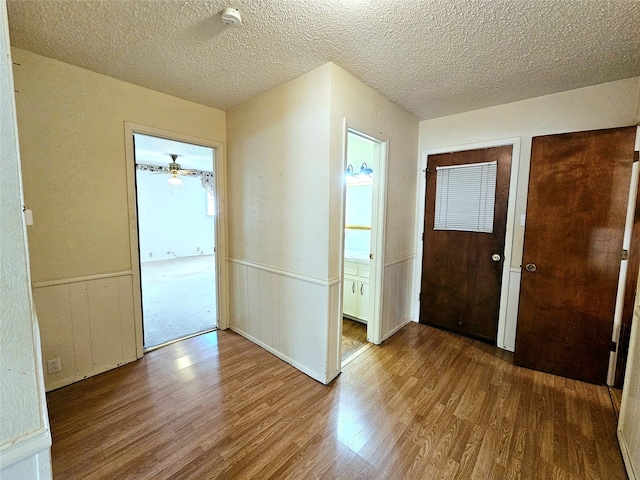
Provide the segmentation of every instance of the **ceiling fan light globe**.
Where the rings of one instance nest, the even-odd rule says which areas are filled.
[[[169,180],[168,179],[169,184],[176,186],[181,184],[182,182],[183,181],[174,174]]]

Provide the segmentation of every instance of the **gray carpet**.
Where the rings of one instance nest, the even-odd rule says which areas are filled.
[[[215,283],[215,255],[210,255],[197,256],[141,263],[141,272],[144,333],[144,348],[148,349],[161,344],[210,329],[215,327],[216,296]]]

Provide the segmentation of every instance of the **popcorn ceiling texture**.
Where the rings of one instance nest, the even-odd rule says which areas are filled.
[[[627,0],[599,1],[553,0],[430,0],[306,0],[118,1],[106,0],[76,1],[8,0],[11,45],[145,87],[219,109],[226,110],[331,61],[422,120],[640,75],[640,1]],[[224,27],[219,14],[228,5],[239,9],[244,19],[242,28]]]

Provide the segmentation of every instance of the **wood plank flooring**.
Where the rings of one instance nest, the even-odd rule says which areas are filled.
[[[204,479],[283,479],[335,478],[346,479],[626,479],[616,437],[616,420],[607,388],[512,366],[511,354],[485,344],[412,322],[381,346],[373,346],[349,364],[330,386],[324,386],[229,330],[214,332],[179,342],[147,354],[142,360],[47,394],[53,439],[52,456],[55,479]]]
[[[343,318],[342,335],[342,361],[344,361],[362,348],[367,345],[367,325],[357,321],[346,318]]]

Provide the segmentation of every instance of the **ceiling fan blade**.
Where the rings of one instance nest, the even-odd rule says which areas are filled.
[[[178,171],[178,174],[186,176],[196,176],[200,174],[201,173],[199,170],[193,169],[182,169]]]

